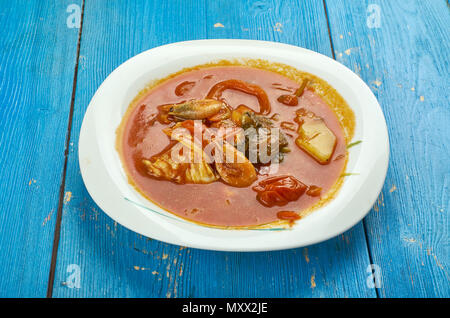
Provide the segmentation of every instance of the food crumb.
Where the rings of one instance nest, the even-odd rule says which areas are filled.
[[[283,25],[279,22],[277,22],[274,27],[274,30],[278,32],[282,32],[282,29]]]
[[[133,266],[134,269],[138,271],[140,270],[141,271],[145,271],[150,269],[148,268],[137,266]],[[158,273],[154,271],[154,272],[151,273]]]
[[[381,81],[377,79],[377,81],[376,79],[373,83],[377,86],[379,86],[377,87],[381,86],[382,82]]]
[[[351,53],[351,49],[351,48],[344,51],[346,53],[344,54],[350,55]]]
[[[439,268],[444,269],[444,266],[440,263],[435,254],[432,254],[433,257],[438,267],[441,267]]]
[[[397,191],[397,189],[396,185],[393,185],[389,191],[391,193],[395,191],[396,189]]]
[[[163,254],[162,259],[167,259],[168,258],[168,254]]]
[[[420,96],[420,101],[423,102],[424,100],[424,96]]]
[[[379,208],[382,206],[384,206],[384,198],[383,193],[381,193],[374,205],[373,208],[376,212],[379,212]]]
[[[311,262],[310,261],[308,254],[308,248],[304,248],[303,251],[304,256],[307,263]]]
[[[45,218],[42,224],[43,227],[49,220],[50,220],[51,216],[52,215],[54,210],[51,210],[47,217]]]
[[[191,208],[190,214],[195,214],[199,212],[200,210],[197,208],[193,208],[192,210]]]
[[[316,286],[315,279],[315,275],[314,273],[311,277],[311,281],[310,279],[311,283],[311,287],[313,290]]]
[[[415,88],[413,87],[412,86],[411,91],[415,91]]]
[[[65,193],[64,200],[64,204],[68,203],[68,201],[69,203],[72,197],[72,192],[68,191],[66,192]]]
[[[214,26],[216,28],[224,28],[224,25],[218,22],[219,23],[215,23]]]
[[[342,34],[339,36],[341,40],[342,38],[343,40],[343,35]]]

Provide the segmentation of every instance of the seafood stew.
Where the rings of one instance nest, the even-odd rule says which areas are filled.
[[[354,128],[354,115],[341,96],[322,79],[284,65],[254,60],[243,63],[224,61],[183,70],[151,85],[140,93],[130,105],[117,131],[117,148],[130,183],[145,197],[175,215],[200,224],[228,228],[249,228],[277,224],[290,225],[333,198],[342,183],[347,160],[347,142],[351,139]]]

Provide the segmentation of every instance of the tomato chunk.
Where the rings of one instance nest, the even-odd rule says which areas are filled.
[[[298,104],[298,99],[296,95],[282,95],[277,98],[277,101],[285,105],[290,106],[297,106]]]
[[[292,222],[293,221],[301,219],[301,216],[295,212],[291,211],[281,211],[277,213],[277,217],[282,220],[287,220]]]
[[[270,207],[277,205],[278,206],[282,206],[286,204],[291,201],[295,201],[307,190],[307,186],[292,176],[287,175],[281,176],[270,177],[260,182],[255,186],[252,189],[258,193],[256,197],[259,202],[265,206]]]
[[[323,188],[314,185],[310,185],[307,190],[306,193],[308,195],[314,197],[320,196],[322,189]]]

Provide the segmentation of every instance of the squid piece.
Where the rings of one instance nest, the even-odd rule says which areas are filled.
[[[147,169],[148,174],[153,177],[159,179],[166,180],[181,184],[189,183],[200,184],[209,184],[219,179],[214,173],[211,168],[206,162],[198,163],[176,163],[171,157],[169,153],[165,153],[158,157],[150,160],[143,159],[143,163]]]
[[[222,102],[212,99],[202,99],[198,100],[193,100],[185,102],[178,104],[171,104],[168,114],[178,119],[187,120],[197,120],[206,119],[215,115],[219,113],[220,111],[225,112],[224,109],[227,108]]]
[[[183,140],[182,142],[178,142],[161,153],[153,157],[149,160],[145,159],[142,161],[146,168],[149,175],[158,179],[167,180],[177,183],[182,184],[188,183],[203,184],[211,183],[219,179],[210,166],[205,160],[206,156],[202,149],[192,141]],[[185,150],[187,154],[184,153]]]
[[[266,93],[262,88],[256,85],[239,80],[233,79],[220,82],[214,85],[207,94],[207,98],[211,98],[218,99],[222,98],[223,92],[228,89],[236,90],[255,96],[258,100],[260,108],[258,114],[265,115],[269,114],[271,110],[270,102]]]
[[[228,184],[235,187],[246,187],[252,184],[257,178],[256,171],[252,163],[246,158],[244,154],[228,143],[224,141],[223,147],[222,160],[216,161],[215,166],[218,173],[223,181]]]
[[[316,116],[310,112],[300,112],[297,121],[299,124],[298,132],[299,136],[295,141],[298,146],[314,158],[318,162],[323,165],[329,163],[334,151],[336,145],[337,139],[333,132],[329,129],[322,118]]]
[[[201,153],[202,159],[206,158],[212,162],[214,158],[214,164],[219,177],[226,183],[232,186],[239,187],[245,187],[251,185],[257,178],[256,171],[252,163],[247,159],[243,153],[239,151],[232,145],[226,141],[228,138],[233,137],[239,138],[239,135],[224,135],[216,136],[208,129],[202,125],[202,140],[199,144],[198,140],[195,143],[193,137],[189,134],[173,134],[176,128],[185,128],[192,134],[194,130],[194,125],[193,121],[187,120],[172,127],[164,132],[180,143],[187,147],[191,146],[197,154]],[[213,152],[211,158],[206,148],[210,148]],[[206,178],[209,180],[213,178]]]

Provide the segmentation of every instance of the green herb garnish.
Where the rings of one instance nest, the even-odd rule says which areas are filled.
[[[363,142],[360,140],[358,141],[356,141],[347,145],[347,149],[351,148],[352,147],[361,143]]]

